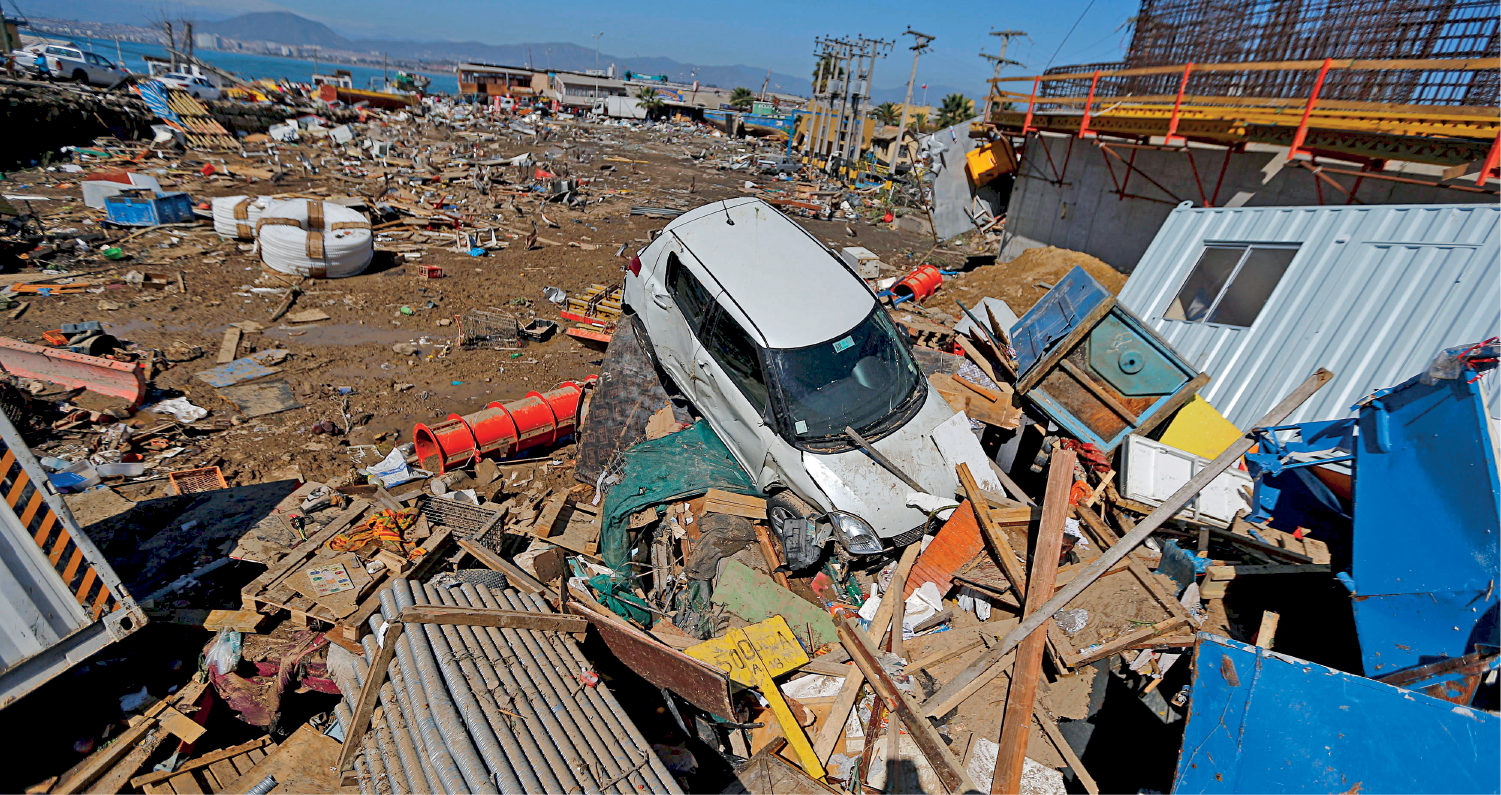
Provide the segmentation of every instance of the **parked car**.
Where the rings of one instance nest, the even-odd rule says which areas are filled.
[[[658,364],[702,414],[768,498],[768,521],[790,552],[808,539],[820,548],[831,536],[853,555],[873,554],[920,539],[928,518],[924,511],[906,505],[911,488],[869,456],[845,430],[849,427],[932,495],[953,496],[958,477],[929,434],[955,414],[918,369],[906,338],[865,283],[832,251],[772,206],[756,198],[737,198],[700,207],[676,218],[629,263],[623,301],[645,331]]]
[[[108,60],[94,53],[69,46],[50,44],[43,44],[26,47],[24,60],[20,50],[12,54],[17,63],[28,71],[34,71],[33,62],[37,51],[41,51],[54,78],[70,79],[103,87],[112,87],[129,76],[129,72],[118,67]]]
[[[207,79],[203,77],[185,73],[171,72],[159,76],[155,79],[170,89],[182,90],[198,99],[211,101],[220,99],[221,90]]]
[[[785,156],[780,157],[772,156],[761,156],[757,158],[756,165],[761,173],[770,174],[794,174],[803,166],[800,162],[793,158]]]

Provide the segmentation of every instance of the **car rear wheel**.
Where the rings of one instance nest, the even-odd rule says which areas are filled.
[[[72,79],[79,82],[87,82],[87,73],[81,69],[76,69],[72,74]]]

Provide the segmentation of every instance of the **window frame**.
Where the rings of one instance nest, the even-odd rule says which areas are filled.
[[[1260,316],[1261,312],[1271,301],[1286,274],[1292,267],[1303,245],[1302,241],[1203,241],[1193,264],[1178,284],[1161,313],[1163,320],[1223,328],[1250,329]],[[1232,288],[1248,261],[1252,252],[1257,249],[1290,251],[1294,253],[1276,284],[1261,305],[1250,325],[1212,322],[1209,318],[1213,317]],[[1240,249],[1240,255],[1235,265],[1225,279],[1214,299],[1204,311],[1203,319],[1174,318],[1168,315],[1174,304],[1180,302],[1182,291],[1193,277],[1206,252],[1211,249]]]
[[[694,332],[706,355],[725,373],[758,415],[764,418],[770,416],[773,399],[769,370],[766,365],[766,350],[745,327],[716,300],[710,297],[710,310],[707,314],[701,332]],[[762,404],[758,406],[729,368],[714,351],[711,342],[710,334],[722,320],[732,323],[753,348],[761,384],[766,391]]]
[[[701,331],[707,327],[718,304],[713,294],[702,280],[688,268],[683,258],[678,256],[677,252],[669,248],[666,254],[667,261],[663,270],[663,283],[674,304],[686,322],[690,333],[702,343]],[[694,282],[703,293],[705,301],[697,324],[684,307],[673,279],[674,264]]]

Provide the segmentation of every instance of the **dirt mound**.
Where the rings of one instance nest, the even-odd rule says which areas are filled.
[[[1053,247],[1028,249],[1012,261],[981,267],[956,277],[946,278],[943,286],[926,306],[946,312],[959,313],[956,301],[971,307],[983,297],[1002,298],[1020,317],[1049,290],[1039,284],[1054,285],[1075,266],[1082,267],[1114,294],[1118,294],[1128,278],[1106,263],[1085,253]]]

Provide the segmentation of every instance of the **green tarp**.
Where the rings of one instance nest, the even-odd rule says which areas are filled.
[[[695,496],[714,488],[735,493],[755,495],[760,493],[748,475],[705,421],[700,420],[689,428],[655,440],[645,441],[625,451],[622,481],[609,488],[604,499],[604,522],[600,540],[601,556],[607,566],[624,576],[632,574],[627,566],[629,538],[628,521],[631,516],[646,508]]]

